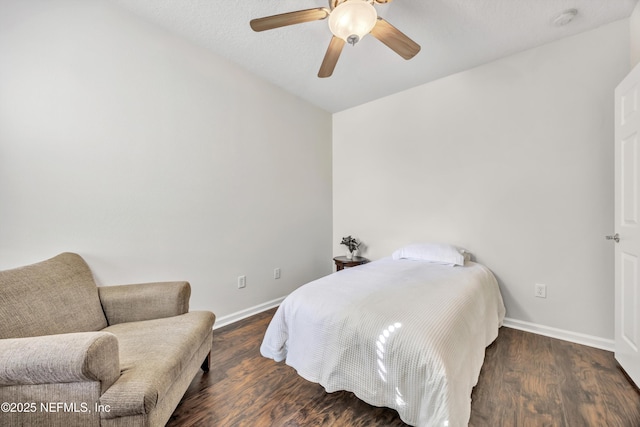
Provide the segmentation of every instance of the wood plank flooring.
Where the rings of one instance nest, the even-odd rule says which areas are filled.
[[[473,391],[470,426],[478,427],[489,426],[560,427],[607,426],[640,427],[640,394],[624,375],[609,352],[503,327],[494,343],[488,347],[478,384]],[[207,374],[199,372],[166,426],[259,427],[279,426],[384,427],[406,426],[394,410],[370,406],[347,392],[326,393],[322,387],[304,380],[290,367],[262,357],[258,349],[275,308],[214,331],[214,338],[211,371]]]

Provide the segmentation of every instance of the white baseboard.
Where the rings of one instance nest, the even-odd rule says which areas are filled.
[[[224,316],[217,318],[213,328],[214,330],[238,321],[251,316],[262,312],[280,305],[285,297],[281,297],[240,311]]]
[[[615,342],[612,340],[546,326],[542,325],[510,318],[505,318],[503,323],[505,327],[511,328],[567,341],[600,349],[613,352],[615,348]],[[281,304],[285,297],[281,297],[225,316],[217,318],[213,330],[217,329],[278,306]]]
[[[615,342],[612,340],[580,333],[568,331],[524,321],[508,318],[504,318],[504,326],[549,337],[563,340],[600,349],[613,352],[615,348]]]

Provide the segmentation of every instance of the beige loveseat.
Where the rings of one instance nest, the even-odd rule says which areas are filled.
[[[209,371],[214,313],[202,311],[189,312],[190,285],[186,282],[173,282],[97,287],[89,267],[78,254],[64,253],[49,260],[27,266],[0,272],[0,406],[0,426],[162,426],[167,422],[189,385],[200,368]]]

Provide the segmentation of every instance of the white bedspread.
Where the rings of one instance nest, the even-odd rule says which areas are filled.
[[[284,360],[306,379],[320,384],[329,392],[349,390],[368,404],[395,408],[405,423],[421,426],[467,426],[470,417],[471,393],[478,379],[486,347],[496,338],[504,317],[505,310],[495,277],[485,266],[468,261],[464,267],[451,267],[426,262],[386,258],[357,267],[344,270],[309,283],[291,293],[279,307],[266,332],[261,348],[262,355],[277,361]]]

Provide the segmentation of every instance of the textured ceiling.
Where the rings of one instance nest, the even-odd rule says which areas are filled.
[[[379,15],[421,45],[422,49],[414,59],[406,61],[373,37],[367,35],[355,47],[345,46],[332,77],[319,79],[317,73],[331,38],[326,19],[257,33],[250,30],[249,21],[254,18],[316,7],[328,7],[327,0],[179,0],[111,0],[141,17],[209,49],[290,92],[330,112],[336,112],[428,82],[527,49],[628,17],[638,0],[396,0],[387,4],[375,6]],[[558,14],[570,8],[578,9],[577,17],[568,25],[558,26],[553,21]]]

